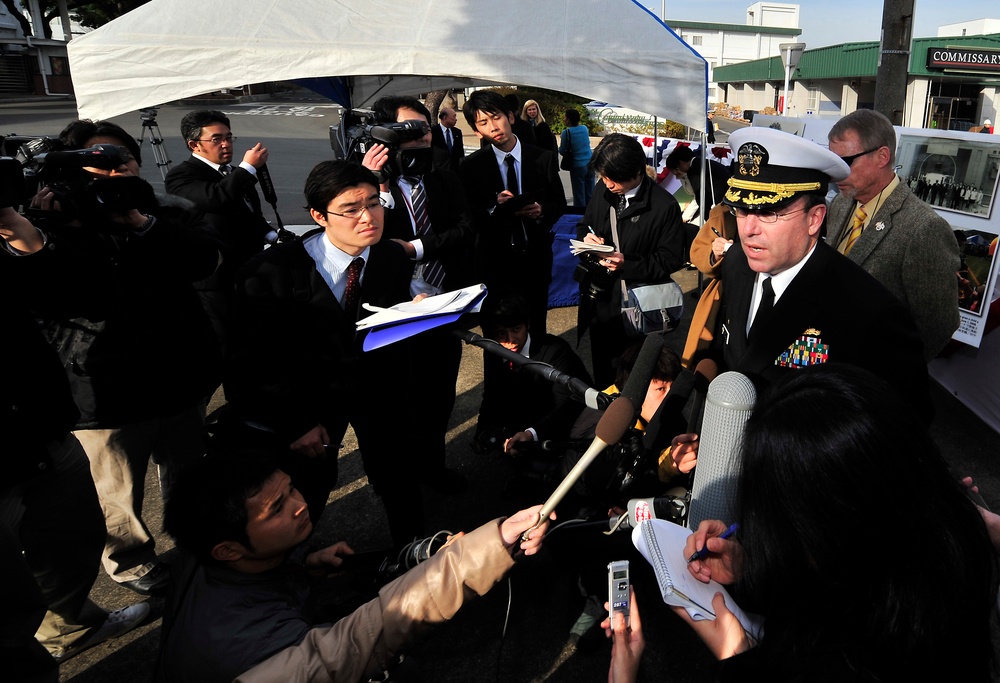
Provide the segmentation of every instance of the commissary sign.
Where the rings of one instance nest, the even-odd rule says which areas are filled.
[[[927,50],[927,68],[955,71],[1000,72],[1000,50],[938,47],[932,47]]]

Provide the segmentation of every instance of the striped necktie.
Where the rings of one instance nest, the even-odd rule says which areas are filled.
[[[855,242],[862,233],[867,215],[864,209],[860,204],[855,212],[852,229],[844,246],[843,252],[845,255],[849,253]]]
[[[421,179],[416,177],[409,177],[405,179],[411,184],[410,198],[414,219],[416,235],[419,237],[429,233],[431,229],[431,223],[427,208],[426,194],[422,185]],[[445,277],[444,269],[440,261],[425,261],[422,274],[423,279],[428,285],[441,289]]]

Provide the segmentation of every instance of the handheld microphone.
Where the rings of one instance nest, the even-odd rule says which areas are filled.
[[[690,529],[695,529],[705,519],[729,519],[731,515],[731,506],[736,487],[736,475],[746,423],[751,415],[756,403],[756,389],[746,376],[736,372],[725,372],[717,377],[709,386],[698,456],[698,465],[695,469],[688,525]]]
[[[552,512],[595,458],[608,446],[618,442],[635,422],[645,396],[663,347],[663,338],[659,335],[647,335],[629,377],[619,397],[611,403],[598,423],[596,429],[596,437],[588,449],[544,504],[539,514],[539,519],[532,528],[524,532],[522,539],[527,541],[531,531],[539,526]]]
[[[277,224],[276,237],[276,241],[281,242],[293,241],[298,238],[285,228],[278,212],[277,205],[277,197],[273,181],[267,165],[263,164],[257,171],[256,176],[259,182],[264,199],[272,206]]]
[[[635,528],[643,521],[653,519],[658,519],[676,522],[679,519],[683,519],[687,508],[687,501],[684,496],[672,495],[629,500],[627,513],[623,519],[613,518],[608,521],[612,531]],[[673,489],[679,492],[683,489]]]
[[[256,176],[260,184],[261,190],[265,201],[273,206],[277,204],[277,198],[272,178],[266,164],[257,169]]]

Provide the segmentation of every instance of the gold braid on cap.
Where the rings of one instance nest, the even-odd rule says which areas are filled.
[[[821,183],[817,182],[790,184],[760,182],[739,180],[731,177],[728,182],[731,189],[726,194],[724,198],[732,202],[742,203],[751,206],[767,204],[774,204],[792,197],[797,193],[813,191],[821,189]],[[745,197],[734,190],[751,190]],[[773,193],[769,195],[756,195],[753,191]]]

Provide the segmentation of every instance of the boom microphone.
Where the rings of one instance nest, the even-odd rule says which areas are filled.
[[[530,532],[548,518],[558,504],[596,457],[607,447],[618,442],[635,422],[641,407],[663,347],[663,338],[659,335],[647,335],[629,377],[619,397],[611,403],[598,423],[596,429],[596,437],[588,449],[544,504],[539,514],[539,519],[536,525],[523,534],[522,539],[526,541]]]
[[[692,402],[689,414],[688,433],[700,433],[706,397],[710,383],[718,376],[718,365],[714,360],[704,359],[697,364],[695,371],[695,383]]]
[[[756,404],[756,391],[751,381],[745,376],[736,372],[727,372],[718,376],[709,386],[698,456],[698,464],[695,470],[688,524],[689,528],[696,529],[702,520],[709,519],[727,520],[731,518],[731,507],[736,488],[736,477],[745,427]]]

